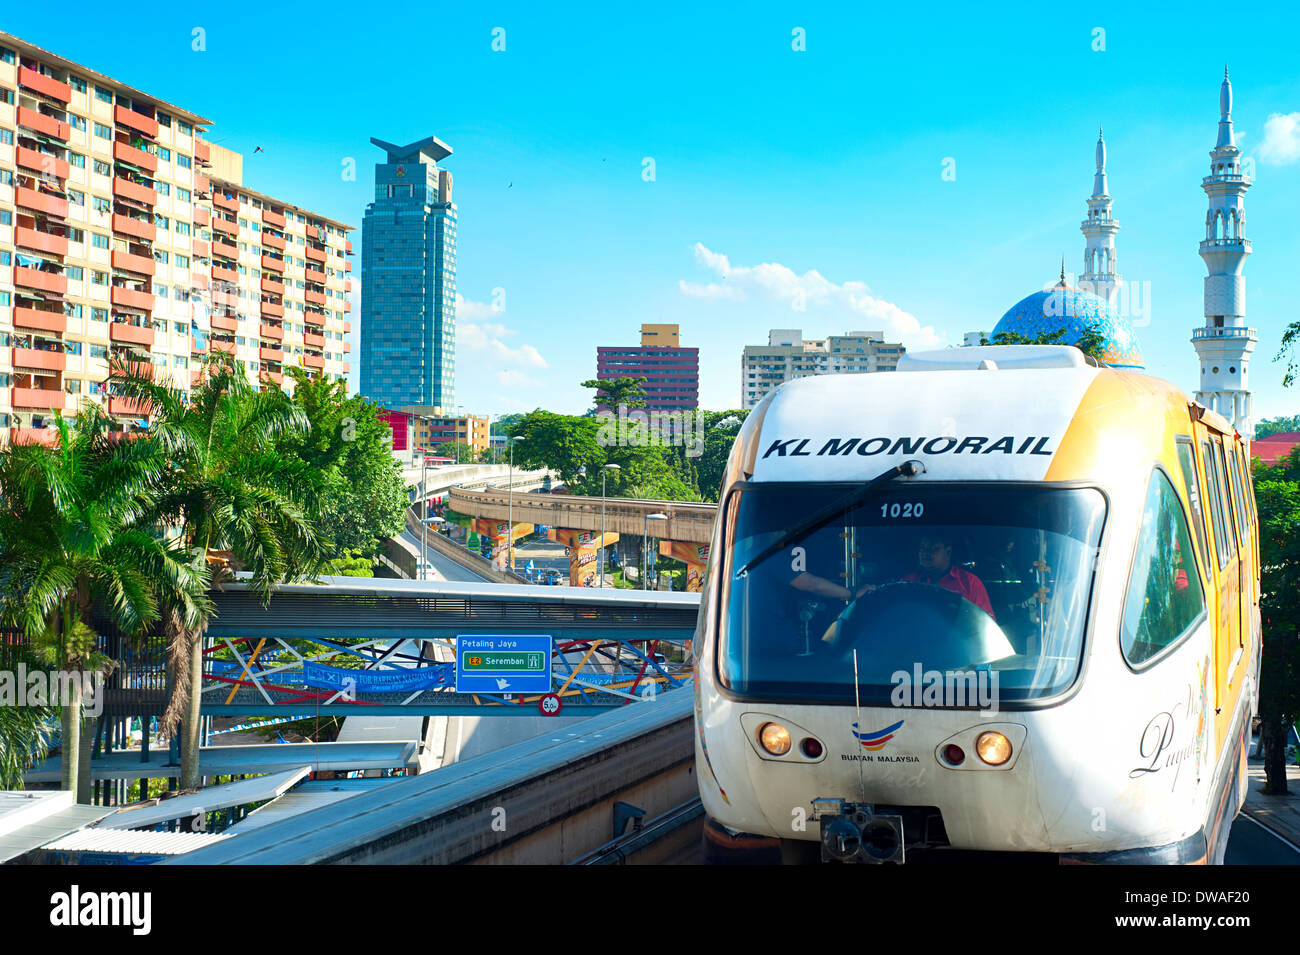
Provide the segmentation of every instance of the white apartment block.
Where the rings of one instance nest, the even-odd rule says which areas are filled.
[[[742,357],[741,407],[748,409],[755,407],[767,393],[786,381],[810,375],[825,374],[851,374],[893,371],[905,349],[901,344],[885,342],[883,331],[854,331],[817,340],[803,339],[801,329],[774,329],[769,332],[769,344],[745,346]]]

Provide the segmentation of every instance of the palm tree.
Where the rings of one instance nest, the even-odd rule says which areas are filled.
[[[66,699],[62,700],[62,786],[78,791],[80,801],[89,801],[89,772],[77,779],[83,721],[81,691],[87,676],[109,670],[114,664],[98,651],[98,636],[92,627],[92,607],[98,605],[110,622],[130,637],[141,634],[158,616],[160,590],[178,588],[202,597],[207,582],[172,544],[149,532],[143,520],[168,462],[164,449],[153,440],[124,440],[105,413],[93,406],[78,415],[73,428],[60,414],[56,418],[58,441],[55,447],[27,444],[10,447],[0,458],[0,620],[21,630],[44,665],[69,674]]]
[[[109,380],[113,392],[144,403],[151,414],[150,432],[170,449],[173,464],[152,514],[155,521],[180,528],[181,539],[195,561],[207,561],[218,584],[232,569],[242,568],[265,604],[277,582],[318,574],[325,568],[329,542],[318,534],[315,520],[319,476],[305,462],[277,451],[276,440],[287,433],[305,433],[310,426],[305,415],[277,389],[255,390],[234,358],[218,353],[203,361],[200,383],[189,393],[153,379],[149,367],[137,362],[115,362]],[[170,734],[180,727],[182,757],[181,788],[199,786],[199,722],[203,666],[202,639],[212,612],[211,605],[168,606],[163,625],[168,637],[168,660],[174,684],[161,727]]]
[[[45,758],[48,753],[53,721],[60,715],[57,707],[45,705],[0,705],[0,790],[18,790],[24,788],[24,774],[31,766]],[[10,644],[0,654],[5,669],[14,674],[19,663],[26,664],[28,670],[43,668],[26,646]]]

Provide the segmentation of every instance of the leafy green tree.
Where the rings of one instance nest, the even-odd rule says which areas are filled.
[[[114,361],[110,378],[112,392],[148,404],[151,417],[150,431],[169,449],[172,465],[151,514],[162,527],[179,527],[181,540],[195,560],[205,561],[222,571],[243,569],[250,585],[266,604],[277,583],[316,575],[325,569],[334,544],[320,530],[321,476],[305,458],[285,453],[279,442],[291,434],[307,435],[311,429],[307,413],[277,389],[255,391],[238,362],[221,352],[204,360],[200,384],[189,393],[155,381],[147,368]],[[199,735],[203,637],[211,610],[196,617],[176,611],[163,620],[169,643],[169,670],[173,678],[172,694],[161,724],[166,732],[181,726],[181,788],[193,788],[199,785]]]
[[[1285,751],[1288,728],[1300,717],[1300,446],[1271,466],[1266,466],[1257,458],[1253,463],[1253,478],[1259,522],[1261,574],[1261,610],[1263,634],[1259,705],[1268,793],[1286,793]]]
[[[62,787],[77,790],[81,801],[89,801],[89,770],[78,780],[83,722],[82,680],[114,665],[98,651],[99,637],[92,628],[92,608],[97,604],[110,621],[128,636],[137,636],[160,617],[160,604],[183,600],[203,602],[208,581],[205,569],[191,560],[183,548],[150,532],[147,517],[168,471],[167,447],[149,437],[125,439],[103,412],[92,406],[77,417],[74,428],[60,415],[55,416],[59,442],[55,447],[27,444],[10,447],[0,458],[0,616],[30,638],[36,654],[47,667],[76,675],[64,683],[70,696],[62,707]]]
[[[1066,329],[1062,328],[1052,332],[1043,332],[1036,336],[1030,337],[1016,332],[1006,331],[995,334],[992,338],[981,337],[981,345],[1017,345],[1021,344],[1038,345],[1056,345],[1065,344]],[[1105,339],[1095,324],[1087,328],[1073,345],[1085,354],[1097,361],[1104,363]]]
[[[0,705],[0,790],[20,790],[24,788],[24,776],[27,770],[47,756],[53,727],[60,716],[60,707],[49,705]],[[16,673],[19,663],[25,664],[28,672],[47,669],[24,645],[10,645],[0,657],[0,666],[10,673]]]
[[[1300,415],[1269,418],[1262,420],[1256,425],[1254,437],[1258,439],[1274,434],[1300,432]]]
[[[614,379],[593,379],[582,382],[582,387],[596,389],[596,402],[612,409],[624,407],[630,410],[647,407],[643,385],[649,380],[644,377],[619,377]]]
[[[479,453],[470,445],[462,442],[446,442],[436,446],[433,450],[433,455],[449,458],[460,463],[476,463],[480,457]]]
[[[404,516],[409,500],[400,464],[392,457],[389,444],[392,429],[380,416],[382,408],[356,396],[348,398],[343,381],[332,382],[295,368],[288,372],[296,384],[289,405],[301,412],[307,427],[283,430],[275,440],[275,448],[286,458],[303,462],[316,477],[321,527],[328,528],[333,547],[326,551],[330,560],[340,560],[348,552],[367,558],[377,555],[384,539],[399,535],[404,528]]]

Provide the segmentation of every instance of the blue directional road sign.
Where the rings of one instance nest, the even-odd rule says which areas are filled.
[[[458,634],[457,638],[456,661],[456,692],[485,694],[547,692],[552,689],[552,637],[547,635],[490,634]]]

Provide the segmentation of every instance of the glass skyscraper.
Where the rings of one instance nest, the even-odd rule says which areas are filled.
[[[386,162],[375,166],[375,197],[364,213],[362,237],[362,287],[360,357],[360,393],[391,410],[411,405],[454,407],[455,355],[455,326],[456,208],[452,201],[452,175],[436,163],[452,154],[451,147],[432,136],[402,147],[372,137],[371,142],[386,152]]]

